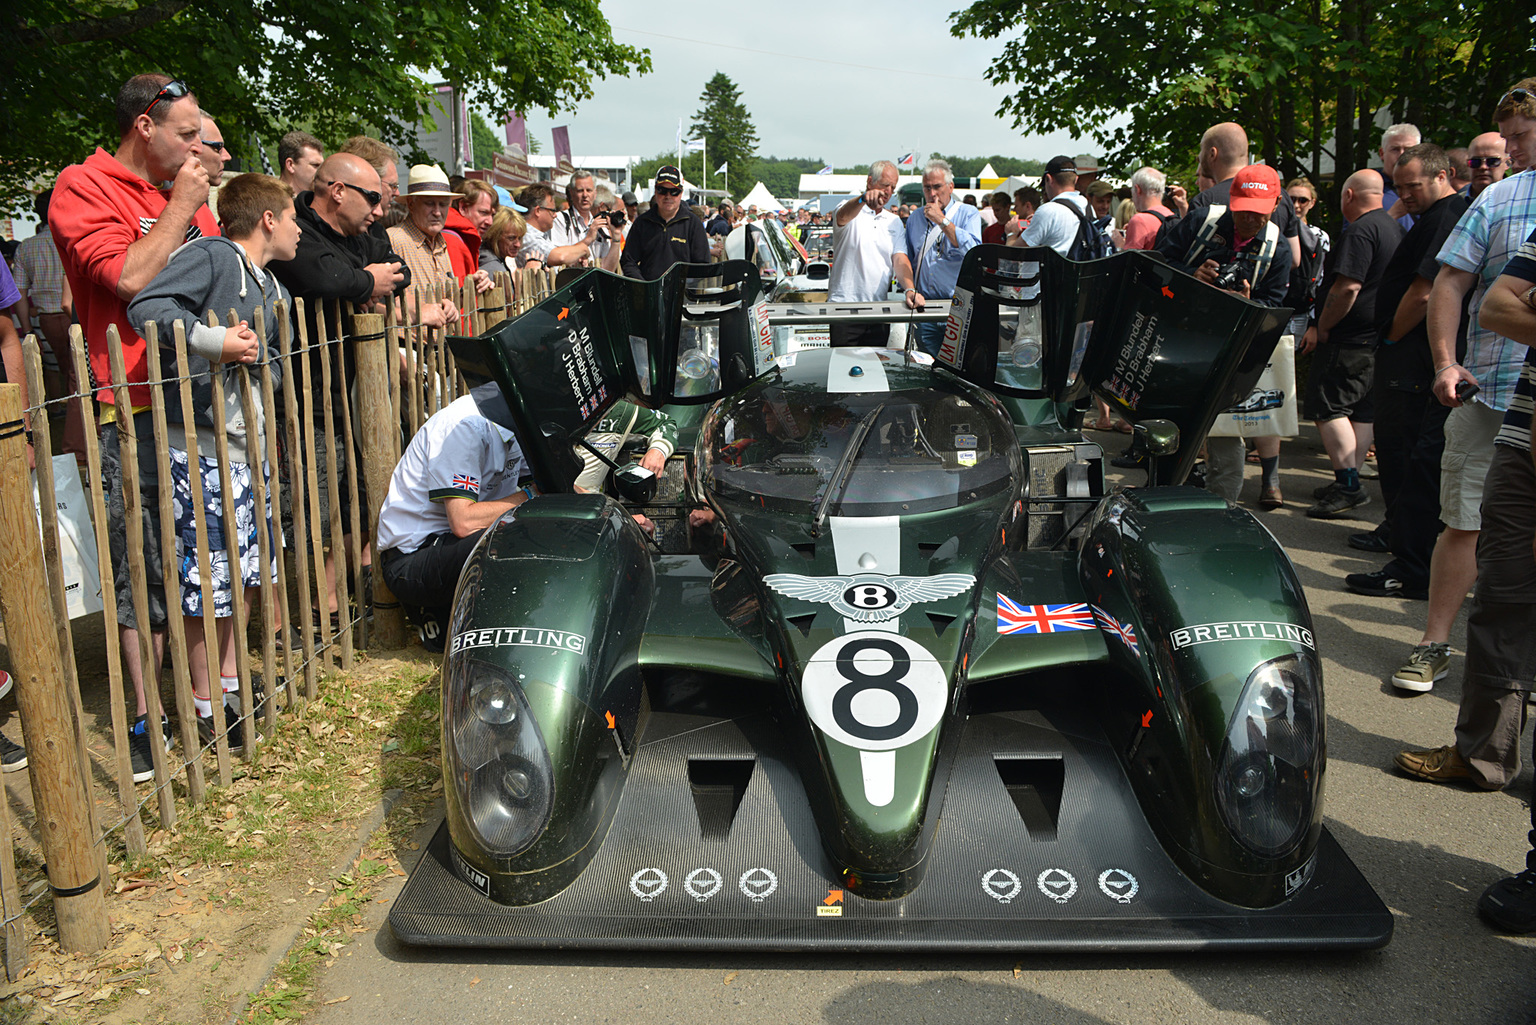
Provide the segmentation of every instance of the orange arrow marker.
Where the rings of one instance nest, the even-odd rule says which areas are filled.
[[[1161,290],[1163,295],[1168,298],[1173,298],[1174,294],[1172,290],[1167,286],[1163,286]]]
[[[1143,728],[1148,728],[1153,718],[1153,712],[1149,709],[1142,718],[1141,724]]]
[[[567,318],[569,312],[568,308],[563,308],[557,316],[557,320],[563,320]]]
[[[843,902],[844,892],[840,889],[829,889],[829,895],[824,899],[823,904],[828,906],[836,904],[840,904]]]
[[[605,716],[608,729],[614,729],[616,725],[615,717],[611,711],[606,711]]]

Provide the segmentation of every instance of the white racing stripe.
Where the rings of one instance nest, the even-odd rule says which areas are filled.
[[[888,576],[900,575],[900,516],[872,517],[846,517],[830,516],[830,520],[838,573],[847,576],[863,573],[878,573]],[[899,620],[895,618],[883,623],[861,623],[845,618],[844,625],[847,632],[871,629],[899,632]]]
[[[884,365],[877,354],[880,350],[868,347],[842,347],[832,349],[828,367],[827,392],[832,393],[881,393],[890,391]]]

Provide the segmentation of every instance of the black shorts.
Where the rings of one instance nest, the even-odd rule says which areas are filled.
[[[1371,398],[1374,376],[1375,349],[1371,346],[1353,346],[1325,344],[1313,352],[1305,390],[1302,417],[1318,423],[1346,417],[1362,422],[1371,422],[1375,413]]]
[[[134,416],[139,474],[140,523],[143,531],[143,555],[148,588],[147,613],[151,630],[165,629],[167,618],[161,551],[161,523],[156,440],[152,432],[152,413],[145,411]],[[112,422],[102,426],[100,455],[107,510],[107,529],[119,626],[137,630],[139,621],[133,602],[128,556],[127,522],[121,458],[119,424]],[[179,606],[179,582],[175,584]],[[137,652],[130,652],[129,657],[137,658]]]

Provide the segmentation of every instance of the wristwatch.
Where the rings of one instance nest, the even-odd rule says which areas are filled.
[[[1536,309],[1536,286],[1533,286],[1525,291],[1521,297],[1522,300],[1529,308]]]

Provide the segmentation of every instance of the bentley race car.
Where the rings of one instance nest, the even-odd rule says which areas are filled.
[[[1389,941],[1392,916],[1322,824],[1327,742],[1322,672],[1303,590],[1283,549],[1251,515],[1182,482],[1216,413],[1250,393],[1283,327],[1283,314],[1215,290],[1141,252],[1078,265],[1048,251],[981,246],[967,255],[937,361],[915,351],[860,348],[786,352],[752,264],[678,265],[654,283],[591,272],[486,336],[452,340],[461,371],[499,383],[541,494],[488,528],[460,578],[444,663],[442,741],[446,819],[390,912],[391,927],[404,943],[457,946],[667,948],[709,950],[1371,948]],[[631,503],[574,492],[575,445],[616,399],[678,412],[689,438],[660,482],[636,467],[614,474]],[[1106,490],[1101,451],[1076,429],[1092,391],[1132,422],[1149,467],[1147,485]],[[653,539],[630,516],[638,508],[658,523]]]

